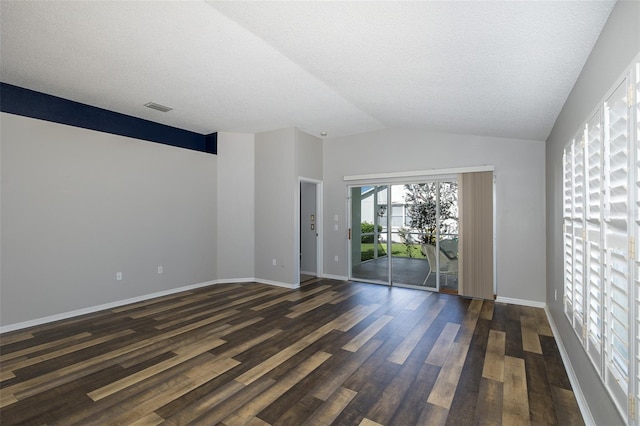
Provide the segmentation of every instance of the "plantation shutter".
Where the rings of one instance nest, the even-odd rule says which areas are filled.
[[[636,392],[634,404],[638,407],[640,399],[640,256],[637,249],[636,244],[640,235],[640,62],[636,64],[635,81],[635,93],[634,98],[635,104],[633,107],[635,115],[635,135],[634,152],[635,156],[634,160],[635,184],[635,192],[633,220],[634,224],[632,249],[634,270],[634,285],[635,297],[634,297],[636,329],[637,333],[635,336],[635,362],[636,384],[635,388]]]
[[[573,172],[572,176],[573,190],[573,211],[572,215],[573,233],[574,238],[573,243],[573,280],[573,316],[572,323],[574,328],[578,335],[584,338],[584,321],[585,277],[585,243],[586,231],[584,221],[585,213],[585,144],[584,133],[575,138],[573,145]]]
[[[563,205],[564,233],[563,238],[564,260],[564,311],[572,324],[573,319],[573,288],[574,278],[573,255],[573,225],[572,221],[573,205],[572,173],[573,167],[573,144],[572,144],[564,150],[563,159]]]
[[[587,173],[586,188],[587,196],[586,225],[587,231],[586,236],[587,274],[586,278],[587,288],[587,308],[586,317],[587,337],[585,343],[588,353],[599,373],[602,368],[602,360],[603,306],[603,284],[604,280],[603,271],[604,260],[603,243],[601,230],[602,224],[602,180],[603,150],[601,132],[602,134],[602,113],[599,109],[587,124],[585,131],[586,144],[585,149],[585,155],[587,163]]]
[[[628,411],[630,352],[630,284],[629,227],[630,207],[629,203],[630,173],[629,110],[627,100],[627,89],[628,81],[626,77],[604,104],[604,145],[605,149],[604,174],[605,181],[604,194],[604,241],[606,270],[605,274],[606,290],[606,339],[605,349],[606,359],[605,382],[616,402],[624,412]]]

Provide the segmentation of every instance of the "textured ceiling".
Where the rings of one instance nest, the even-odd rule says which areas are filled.
[[[251,133],[293,126],[315,135],[327,130],[330,138],[388,127],[429,129],[448,132],[539,140],[546,139],[615,2],[611,1],[555,1],[291,2],[144,1],[36,2],[0,1],[0,81],[146,119],[202,133],[222,131]],[[164,114],[142,106],[151,101],[175,108]]]

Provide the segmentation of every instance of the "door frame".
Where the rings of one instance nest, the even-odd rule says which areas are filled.
[[[295,252],[294,259],[294,273],[295,275],[294,282],[298,287],[300,284],[300,244],[301,238],[300,234],[301,212],[300,204],[301,198],[301,182],[315,184],[316,188],[316,213],[315,222],[317,238],[316,239],[316,276],[321,278],[324,274],[323,251],[323,181],[311,178],[303,177],[298,177],[297,193],[295,206],[294,225],[295,229],[294,236],[295,236],[294,247]]]

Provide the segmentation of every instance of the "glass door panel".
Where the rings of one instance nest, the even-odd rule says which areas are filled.
[[[437,249],[438,253],[439,287],[440,291],[454,292],[458,292],[458,279],[459,257],[458,241],[459,233],[458,198],[458,186],[456,182],[439,182],[439,201],[438,220],[439,236]]]
[[[422,249],[420,230],[412,227],[412,213],[425,210],[419,197],[413,197],[411,185],[391,185],[391,226],[390,230],[392,269],[392,285],[426,287],[430,273],[430,265]],[[435,275],[433,281],[435,285]]]
[[[425,183],[420,183],[403,185],[405,194],[406,212],[407,218],[405,222],[414,240],[416,240],[420,250],[420,260],[424,259],[423,264],[426,269],[426,275],[419,285],[424,288],[438,290],[438,262],[436,254],[437,232],[437,216],[438,186],[437,182],[429,182]]]
[[[389,284],[389,271],[387,239],[387,198],[388,190],[386,185],[372,186],[352,187],[350,191],[351,199],[351,279],[359,279],[371,282]]]

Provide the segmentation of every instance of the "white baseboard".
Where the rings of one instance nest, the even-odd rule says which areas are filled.
[[[207,281],[209,282],[200,283],[162,291],[108,303],[80,309],[17,323],[4,326],[0,326],[0,333],[5,333],[52,322],[92,313],[125,305],[181,292],[217,284],[217,281]]]
[[[317,276],[317,272],[307,271],[300,271],[300,274],[315,276]]]
[[[317,277],[331,279],[342,281],[348,281],[348,277],[347,276],[343,276],[327,274],[322,274]]]
[[[285,283],[274,281],[261,279],[257,279],[257,278],[253,281],[258,283],[270,285],[282,287],[293,289],[296,289],[300,287],[299,284],[295,284]]]
[[[222,284],[241,283],[248,283],[257,282],[255,278],[251,277],[249,278],[241,278],[221,279],[215,280],[216,285],[217,284]]]
[[[242,278],[220,279],[215,281],[216,284],[242,283],[259,283],[269,285],[294,289],[299,288],[299,284],[293,284],[274,281],[256,278],[254,276],[249,278]]]
[[[542,302],[533,301],[522,299],[511,298],[498,296],[496,297],[495,302],[519,305],[545,309],[546,307],[546,303]]]
[[[549,309],[545,306],[545,312],[552,331],[566,371],[583,418],[587,426],[596,425],[595,421],[583,393],[567,352],[561,339],[559,333]]]
[[[4,326],[0,326],[0,334],[62,320],[82,315],[94,313],[103,310],[110,309],[133,303],[139,302],[151,299],[181,292],[218,284],[241,283],[259,283],[293,289],[300,288],[299,284],[292,284],[250,277],[248,278],[238,278],[214,280],[162,291],[98,305],[30,320]]]
[[[259,283],[293,289],[300,288],[299,284],[293,284],[255,278],[256,277],[247,277],[245,278],[235,278],[214,280],[148,294],[126,299],[66,312],[13,324],[4,326],[0,326],[0,334],[57,321],[92,313],[125,305],[181,292],[218,284],[241,283]],[[348,281],[348,277],[328,274],[321,274],[317,277],[332,279],[342,281]]]

